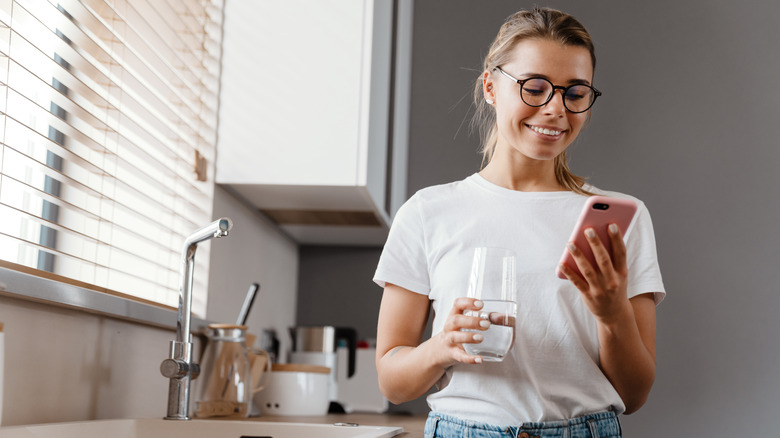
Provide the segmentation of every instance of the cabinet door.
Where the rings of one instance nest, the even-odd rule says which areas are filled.
[[[217,169],[217,182],[233,184],[308,185],[357,185],[360,169],[365,167],[365,152],[361,153],[361,138],[366,136],[366,81],[370,81],[371,3],[361,0],[254,0],[226,2]]]

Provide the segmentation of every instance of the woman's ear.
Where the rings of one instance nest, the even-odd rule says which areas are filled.
[[[485,71],[482,77],[483,89],[483,93],[485,100],[488,104],[493,105],[495,102],[494,84],[493,83],[492,76],[489,71]]]

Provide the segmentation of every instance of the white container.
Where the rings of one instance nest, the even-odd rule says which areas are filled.
[[[356,357],[355,375],[348,377],[347,362],[348,352],[347,348],[338,348],[337,352],[338,358],[338,369],[337,376],[338,380],[339,402],[347,413],[359,412],[380,413],[386,412],[389,407],[389,402],[380,391],[378,383],[378,374],[375,362],[376,354],[376,348],[358,348],[355,353]]]
[[[254,396],[254,401],[262,415],[295,416],[319,416],[327,414],[330,403],[328,389],[330,369],[326,367],[302,364],[273,364],[267,387]]]

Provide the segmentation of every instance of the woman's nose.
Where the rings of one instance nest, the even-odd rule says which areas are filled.
[[[545,113],[553,114],[561,116],[565,114],[566,110],[563,100],[564,90],[554,90],[553,96],[544,106]]]

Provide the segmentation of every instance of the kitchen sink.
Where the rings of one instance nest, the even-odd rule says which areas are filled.
[[[175,421],[156,419],[118,419],[116,420],[102,420],[5,427],[0,428],[0,438],[175,438],[289,438],[310,437],[327,438],[385,438],[394,437],[404,431],[399,427],[358,426],[353,424],[314,424],[250,421],[205,420]]]

